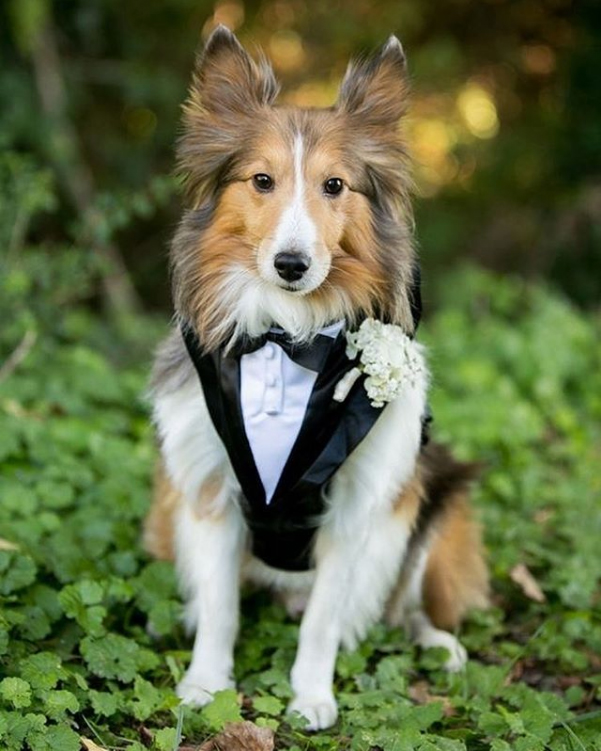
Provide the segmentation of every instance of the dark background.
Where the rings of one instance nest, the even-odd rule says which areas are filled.
[[[272,59],[288,101],[309,105],[331,105],[349,57],[381,44],[392,31],[400,37],[407,51],[414,88],[413,107],[406,128],[415,162],[417,230],[426,275],[426,297],[435,305],[436,295],[428,292],[428,279],[444,279],[442,271],[470,259],[499,271],[544,278],[563,289],[579,306],[597,306],[601,282],[601,96],[598,83],[601,64],[601,4],[592,0],[576,3],[569,0],[335,0],[326,3],[297,0],[224,0],[215,4],[201,0],[11,0],[0,8],[0,107],[0,179],[5,185],[1,211],[24,214],[2,245],[14,254],[26,244],[74,245],[99,262],[98,287],[85,291],[93,302],[103,297],[110,309],[170,309],[165,250],[180,210],[173,170],[173,147],[180,113],[197,47],[218,21],[228,24],[251,49],[259,44]],[[39,185],[38,205],[28,213],[18,189],[29,171],[28,196]],[[52,185],[45,194],[41,183]]]

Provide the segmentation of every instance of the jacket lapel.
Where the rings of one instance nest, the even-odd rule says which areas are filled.
[[[277,486],[271,505],[284,504],[291,494],[298,495],[310,494],[324,486],[368,433],[385,409],[372,407],[363,385],[364,376],[356,382],[343,403],[334,401],[333,394],[336,385],[349,367],[327,374],[316,382],[299,436]]]
[[[204,353],[195,332],[188,326],[183,326],[182,333],[186,346],[200,379],[211,418],[228,454],[233,468],[244,494],[249,502],[254,505],[265,505],[265,493],[245,431],[240,396],[240,358],[233,355],[226,355],[220,350],[210,353]]]
[[[346,357],[346,344],[344,335],[341,331],[332,342],[331,349],[324,366],[318,375],[311,394],[298,436],[282,472],[272,500],[270,504],[283,503],[289,491],[309,472],[316,461],[324,452],[337,428],[348,406],[347,401],[341,403],[333,400],[334,389],[340,379],[354,364]]]

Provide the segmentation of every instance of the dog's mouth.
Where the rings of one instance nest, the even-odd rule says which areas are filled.
[[[304,292],[312,291],[311,286],[306,284],[303,280],[300,280],[296,282],[292,282],[282,281],[277,283],[276,286],[285,291],[295,294],[301,294]]]
[[[282,291],[298,297],[308,295],[318,289],[323,284],[323,280],[319,280],[316,284],[316,280],[303,280],[289,282],[291,281],[278,280],[271,283]]]

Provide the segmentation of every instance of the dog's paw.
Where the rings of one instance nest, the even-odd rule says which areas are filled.
[[[441,647],[447,650],[449,654],[448,658],[444,663],[444,669],[449,672],[457,672],[463,669],[468,659],[468,655],[466,650],[457,638],[453,634],[437,629],[430,629],[418,642],[423,648]]]
[[[314,731],[325,729],[331,727],[336,722],[338,714],[337,705],[333,695],[316,697],[304,696],[297,696],[290,704],[288,708],[288,713],[296,712],[302,715],[308,722],[304,729]]]
[[[449,672],[456,672],[463,669],[468,659],[467,651],[455,636],[448,632],[434,627],[428,617],[422,611],[417,611],[409,615],[406,623],[411,639],[422,648],[445,648],[450,654],[443,667]]]
[[[193,674],[187,673],[177,686],[176,691],[177,696],[181,699],[183,704],[201,707],[211,702],[215,693],[221,690],[235,688],[234,682],[228,678],[203,676],[199,674]]]
[[[444,666],[445,670],[449,672],[458,672],[464,668],[468,660],[468,653],[461,643],[454,636],[454,645],[446,647],[450,654],[449,658],[445,661]]]

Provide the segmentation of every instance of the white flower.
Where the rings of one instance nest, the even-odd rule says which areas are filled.
[[[406,387],[414,385],[418,374],[422,373],[424,368],[420,346],[406,335],[400,327],[370,318],[364,321],[357,331],[346,333],[347,343],[346,355],[351,359],[359,358],[359,364],[351,371],[353,378],[343,377],[333,397],[338,401],[343,401],[360,373],[367,375],[364,384],[373,407],[383,407],[385,403],[396,399]]]

